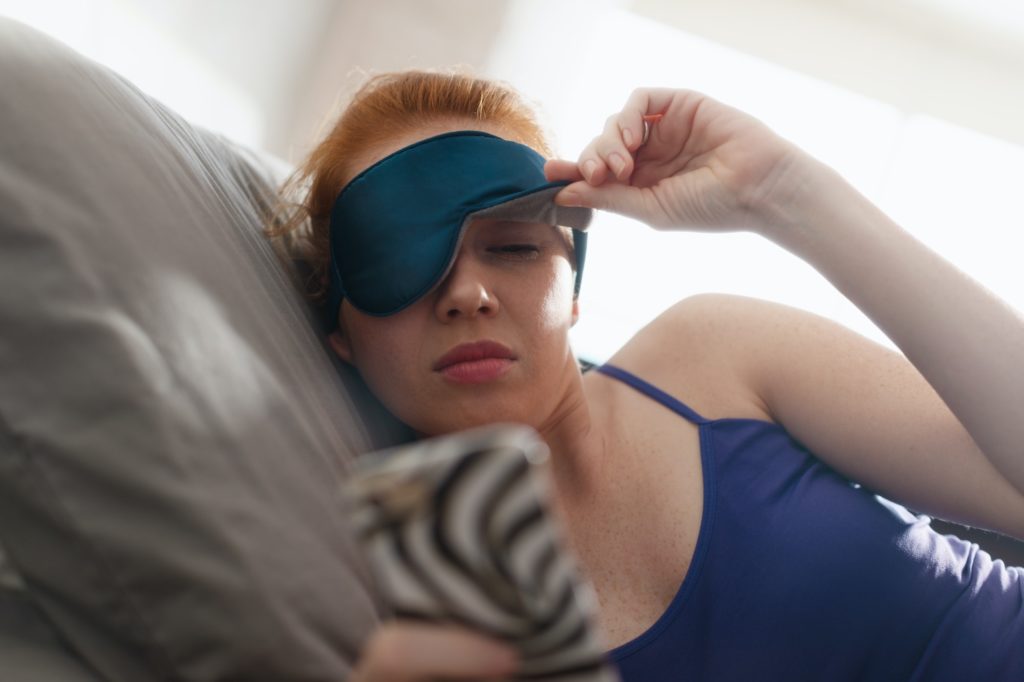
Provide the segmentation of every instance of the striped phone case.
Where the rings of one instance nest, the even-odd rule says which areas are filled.
[[[361,456],[345,488],[354,528],[385,599],[399,618],[462,625],[509,642],[520,650],[522,665],[517,679],[544,679],[580,682],[618,682],[618,675],[606,655],[595,624],[596,602],[592,588],[582,580],[574,559],[564,547],[560,530],[549,514],[547,481],[539,468],[548,456],[547,448],[532,428],[499,424]]]

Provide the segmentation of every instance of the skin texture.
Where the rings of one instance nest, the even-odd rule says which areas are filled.
[[[558,409],[556,397],[564,394],[575,367],[568,343],[568,331],[578,316],[573,294],[573,275],[564,238],[556,228],[548,225],[479,220],[468,227],[451,270],[438,289],[392,317],[374,317],[359,312],[346,302],[342,305],[340,331],[331,340],[340,357],[356,366],[371,389],[397,417],[423,435],[435,435],[491,422],[495,415],[542,430]],[[448,381],[434,366],[438,359],[458,344],[491,339],[509,348],[515,356],[510,371],[498,381],[469,386]]]
[[[916,510],[1024,537],[1024,318],[896,225],[835,173],[745,114],[690,90],[639,89],[575,161],[551,160],[545,168],[548,178],[573,180],[556,201],[622,213],[659,229],[756,232],[810,263],[888,334],[903,352],[894,353],[826,319],[781,305],[737,296],[703,295],[681,301],[641,331],[610,361],[680,397],[706,418],[743,417],[778,422],[837,470]],[[690,425],[601,374],[580,375],[565,337],[577,316],[567,250],[541,248],[536,259],[511,261],[494,256],[490,225],[471,228],[451,274],[436,291],[399,315],[369,319],[343,302],[332,348],[356,367],[388,408],[422,434],[437,434],[486,422],[519,421],[535,427],[550,446],[554,503],[569,542],[594,585],[609,646],[634,638],[662,614],[689,565],[700,522],[702,493],[698,435]],[[431,364],[454,344],[486,338],[498,340],[518,355],[511,372],[489,386],[451,386],[435,375]],[[445,645],[395,623],[386,630],[389,644],[413,649]],[[372,639],[355,678],[377,680],[380,661]],[[439,671],[411,664],[386,679],[428,679]],[[642,145],[644,114],[664,113]],[[445,676],[468,679],[492,674],[483,669],[447,671]],[[380,151],[380,156],[442,130],[432,129]]]

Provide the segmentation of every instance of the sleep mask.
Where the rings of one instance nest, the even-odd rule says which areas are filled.
[[[464,231],[473,219],[484,218],[572,227],[576,265],[575,290],[579,291],[586,248],[586,234],[580,230],[589,225],[593,211],[589,208],[556,206],[552,198],[569,181],[547,182],[543,172],[544,158],[527,146],[478,131],[465,130],[446,133],[417,142],[390,155],[361,172],[339,193],[330,216],[330,282],[328,292],[328,328],[334,329],[341,300],[346,297],[354,307],[372,316],[395,314],[426,295],[445,278],[453,263]]]

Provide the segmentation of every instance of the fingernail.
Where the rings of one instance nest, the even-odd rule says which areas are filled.
[[[561,205],[570,207],[581,206],[580,196],[574,192],[564,192],[557,195],[557,203]]]
[[[625,162],[619,154],[613,152],[609,156],[608,161],[614,172],[617,177],[621,176],[626,164]]]
[[[593,176],[597,169],[597,165],[595,161],[591,159],[584,162],[582,170],[583,174],[588,181],[588,182],[593,180]]]
[[[628,128],[624,128],[626,129],[622,129],[622,134],[623,140],[627,148],[631,148],[633,143],[633,136],[631,132]]]

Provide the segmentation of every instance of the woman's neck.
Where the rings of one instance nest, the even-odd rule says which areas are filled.
[[[563,511],[565,507],[574,507],[594,497],[594,493],[598,489],[603,462],[607,454],[607,437],[603,426],[607,421],[599,417],[595,419],[594,408],[587,394],[585,381],[575,364],[567,370],[560,401],[547,420],[538,426],[537,430],[550,450],[548,470],[551,480],[554,505]]]

